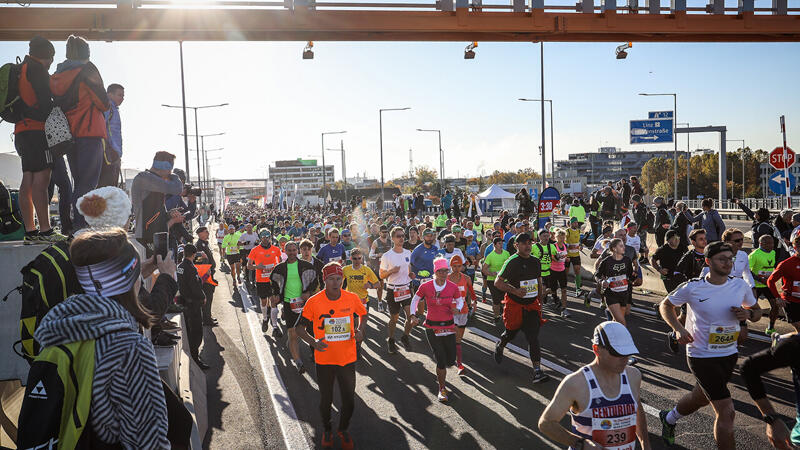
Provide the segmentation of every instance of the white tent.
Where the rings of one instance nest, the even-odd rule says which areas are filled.
[[[505,209],[513,212],[516,208],[516,204],[515,195],[504,190],[497,185],[493,184],[486,190],[478,194],[481,209],[485,212],[498,211]]]

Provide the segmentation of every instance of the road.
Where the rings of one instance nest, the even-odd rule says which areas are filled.
[[[448,405],[438,403],[433,359],[420,327],[412,332],[412,351],[389,355],[384,348],[386,315],[372,310],[363,354],[357,365],[357,400],[350,430],[358,447],[394,449],[421,448],[559,448],[539,433],[536,423],[564,373],[575,370],[594,359],[588,342],[594,326],[605,320],[596,304],[587,309],[576,298],[568,298],[573,317],[566,320],[548,312],[541,334],[544,363],[553,380],[540,384],[531,384],[531,369],[522,335],[511,345],[502,364],[496,365],[491,353],[502,328],[491,323],[491,306],[482,302],[465,335],[463,353],[468,372],[460,379],[453,370],[447,376],[452,394]],[[202,355],[213,367],[207,373],[209,429],[204,439],[204,448],[271,449],[288,447],[294,449],[319,447],[322,431],[318,410],[319,398],[313,366],[305,346],[301,347],[305,364],[313,369],[300,376],[289,363],[286,337],[277,341],[261,332],[255,299],[241,289],[235,292],[229,276],[218,272],[219,283],[212,308],[221,326],[206,329]],[[675,356],[666,349],[664,335],[668,328],[651,308],[659,295],[637,295],[637,307],[628,323],[641,354],[638,366],[643,374],[642,396],[653,448],[662,448],[657,410],[669,408],[694,385],[683,353]],[[750,400],[737,370],[730,386],[736,406],[736,437],[739,448],[767,448],[761,416]],[[713,411],[708,407],[678,423],[676,448],[704,449],[713,447]],[[789,370],[778,370],[766,377],[769,395],[781,414],[794,418],[793,389]],[[768,347],[762,334],[756,333],[740,350],[741,358]],[[786,323],[780,324],[782,330],[788,331]],[[751,328],[763,330],[763,323]],[[334,427],[338,420],[334,409]]]

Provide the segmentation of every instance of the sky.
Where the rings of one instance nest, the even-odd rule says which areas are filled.
[[[280,159],[321,158],[321,132],[347,130],[345,135],[325,136],[325,148],[339,148],[342,139],[346,152],[347,174],[380,178],[378,108],[411,107],[409,111],[387,112],[383,115],[384,178],[388,180],[409,173],[409,148],[415,165],[438,169],[437,133],[417,133],[416,128],[441,129],[446,177],[487,175],[496,170],[540,169],[541,119],[539,103],[518,102],[519,97],[540,98],[539,43],[479,43],[474,60],[463,60],[464,43],[407,42],[385,43],[315,42],[313,60],[300,59],[305,42],[189,42],[184,44],[187,106],[226,103],[230,106],[199,111],[199,134],[226,133],[205,139],[205,148],[225,148],[211,154],[211,177],[230,179],[267,177],[267,166]],[[629,120],[647,118],[648,111],[672,110],[672,97],[641,97],[639,92],[677,93],[677,121],[695,126],[726,125],[729,139],[745,139],[747,147],[769,150],[780,145],[779,116],[786,115],[789,146],[800,141],[800,43],[689,44],[635,43],[624,61],[614,58],[615,43],[544,43],[545,98],[553,100],[555,160],[567,159],[569,153],[596,151],[601,145],[630,150],[672,150],[673,144],[629,145]],[[160,106],[164,103],[180,105],[181,93],[178,43],[166,42],[91,42],[91,57],[106,82],[125,85],[126,99],[121,108],[124,145],[123,168],[147,168],[155,151],[166,150],[178,155],[177,166],[184,166],[182,111]],[[27,53],[27,42],[0,42],[0,62],[10,61]],[[689,147],[719,149],[719,138],[716,133],[693,134]],[[14,151],[12,127],[0,123],[0,153]],[[334,163],[336,180],[341,179],[341,154],[327,151],[326,164]],[[56,63],[64,60],[65,42],[56,42]],[[549,114],[546,121],[548,171],[550,166]],[[189,134],[195,133],[194,115],[189,109]],[[686,136],[679,136],[678,148],[686,150]],[[740,147],[738,142],[728,142],[728,151]],[[196,161],[191,157],[192,173],[196,173]]]

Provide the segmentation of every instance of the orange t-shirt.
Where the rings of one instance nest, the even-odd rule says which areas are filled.
[[[469,300],[473,300],[477,298],[473,287],[471,278],[461,273],[460,281],[456,282],[449,277],[448,276],[448,280],[456,284],[458,287],[462,297],[465,301],[460,313],[465,313],[469,311]]]
[[[344,366],[356,361],[357,356],[356,352],[355,327],[353,314],[359,315],[360,320],[366,320],[367,311],[360,299],[356,294],[343,290],[339,299],[332,301],[327,298],[326,291],[322,290],[308,299],[303,308],[302,316],[313,323],[314,339],[323,339],[328,346],[323,352],[315,351],[315,360],[316,364]]]
[[[252,249],[248,255],[248,259],[252,260],[257,265],[265,265],[267,269],[256,269],[256,282],[261,283],[269,283],[270,279],[269,276],[273,270],[281,261],[281,252],[279,248],[273,245],[268,250],[259,245]]]

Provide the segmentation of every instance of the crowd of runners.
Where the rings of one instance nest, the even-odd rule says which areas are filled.
[[[649,265],[660,274],[668,295],[655,307],[672,330],[665,338],[667,347],[676,354],[683,352],[697,384],[670,410],[660,412],[663,441],[674,444],[677,421],[710,403],[715,414],[714,436],[720,448],[734,448],[734,405],[727,387],[737,363],[738,345],[747,336],[747,322],[758,322],[762,314],[756,298],[764,296],[770,303],[768,334],[773,341],[770,349],[747,359],[742,368],[750,393],[763,413],[769,439],[780,449],[800,442],[800,428],[791,434],[767,401],[759,375],[774,368],[800,365],[800,354],[792,352],[800,343],[793,333],[782,336],[776,332],[775,321],[784,318],[797,330],[800,325],[800,260],[795,251],[776,252],[787,245],[779,233],[761,233],[749,255],[741,250],[745,234],[738,229],[716,230],[715,241],[709,242],[707,230],[683,225],[660,197],[655,200],[655,213],[641,215],[641,224],[634,221],[641,198],[635,194],[631,206],[616,217],[605,217],[594,199],[573,201],[563,216],[538,226],[536,218],[505,213],[495,222],[473,217],[428,216],[416,212],[403,216],[390,209],[381,214],[356,208],[339,212],[303,209],[288,212],[240,205],[227,208],[220,216],[216,240],[234,284],[260,299],[263,332],[279,337],[287,333],[287,349],[299,374],[305,373],[300,341],[307,344],[315,363],[321,399],[324,448],[334,445],[330,412],[335,384],[339,385],[342,402],[338,432],[343,449],[354,445],[347,429],[353,410],[357,362],[366,331],[366,316],[373,307],[387,314],[385,353],[397,354],[399,347],[412,351],[411,330],[422,325],[436,368],[439,402],[448,402],[447,368],[455,367],[459,376],[465,374],[461,341],[479,302],[490,304],[499,337],[493,356],[501,364],[505,347],[521,330],[528,343],[533,384],[550,380],[541,363],[539,333],[548,313],[570,318],[567,296],[569,290],[591,309],[593,300],[607,319],[591,333],[595,361],[563,379],[539,422],[542,432],[555,441],[573,448],[635,449],[637,439],[643,448],[649,448],[647,425],[639,398],[641,374],[635,367],[638,350],[625,321],[633,303],[633,287],[642,284],[642,265]],[[648,229],[662,242],[652,254],[647,247]],[[559,425],[563,416],[570,415],[570,430]],[[800,251],[800,238],[794,232],[791,243]],[[593,274],[593,280],[582,279],[582,268]]]

